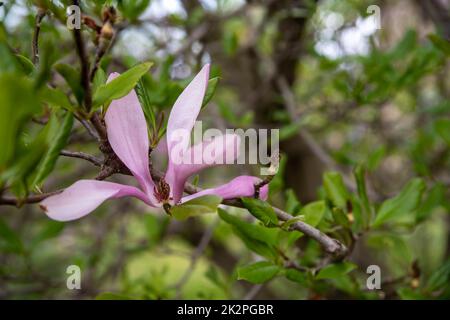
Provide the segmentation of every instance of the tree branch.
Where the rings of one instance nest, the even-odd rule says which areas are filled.
[[[102,160],[97,158],[94,156],[81,152],[77,152],[65,150],[62,150],[60,153],[62,156],[76,158],[82,159],[86,160],[99,167],[102,166],[103,162]]]
[[[35,25],[32,42],[32,61],[35,65],[39,63],[39,36],[41,27],[41,23],[46,14],[45,10],[41,8],[38,8],[38,11],[35,20]]]

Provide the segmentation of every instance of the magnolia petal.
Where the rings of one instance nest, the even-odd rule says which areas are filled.
[[[219,136],[214,136],[211,140],[200,143],[192,147],[185,153],[181,159],[181,163],[169,162],[169,166],[165,178],[171,188],[172,196],[174,203],[178,203],[182,196],[185,183],[189,177],[209,167],[225,164],[232,164],[237,158],[239,153],[240,137],[234,134],[226,134]]]
[[[152,205],[148,200],[147,196],[140,190],[135,187],[109,182],[93,180],[79,180],[59,194],[47,198],[40,202],[40,206],[50,218],[59,221],[69,221],[78,219],[90,213],[106,200],[112,198],[118,198],[128,196],[132,196],[141,200],[150,205]]]
[[[185,137],[181,143],[184,149],[187,150],[190,141],[189,137],[201,108],[208,82],[210,65],[206,64],[184,90],[177,99],[170,113],[167,126],[167,145],[169,153],[169,162],[170,160],[170,153],[175,143],[178,143],[179,139]]]
[[[243,197],[253,197],[255,193],[255,185],[262,181],[261,179],[253,176],[238,176],[229,182],[216,188],[206,189],[199,192],[182,198],[181,202],[183,203],[198,197],[206,195],[216,195],[221,197],[225,200],[229,199],[233,199]],[[263,200],[267,200],[268,194],[268,185],[264,185],[260,190],[259,194],[259,198]]]
[[[151,177],[149,169],[149,143],[146,119],[134,89],[129,94],[122,98],[112,101],[106,113],[105,118],[109,143],[116,154],[125,165],[127,166],[151,200],[155,202],[153,194],[154,184]],[[108,79],[110,81],[119,75],[118,73],[112,73]]]

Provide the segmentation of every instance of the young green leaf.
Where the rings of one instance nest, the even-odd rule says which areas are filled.
[[[265,283],[273,278],[281,271],[281,267],[272,263],[268,261],[260,261],[255,263],[238,268],[237,273],[238,280],[245,280],[252,283],[256,284]]]
[[[216,90],[219,79],[219,77],[215,77],[210,79],[209,79],[207,88],[203,101],[202,106],[202,110],[212,98]]]
[[[305,222],[314,227],[318,225],[324,216],[326,209],[325,201],[321,200],[320,201],[316,201],[308,204],[304,206],[301,210],[301,215],[305,216],[304,217],[304,222]]]
[[[149,70],[152,65],[152,62],[146,62],[135,66],[120,75],[116,78],[109,82],[99,87],[94,94],[93,102],[93,106],[94,110],[102,105],[107,103],[113,100],[118,99],[126,95],[134,88],[141,77]]]
[[[213,195],[206,195],[201,197],[193,199],[189,201],[179,205],[172,207],[170,210],[171,215],[176,219],[183,220],[189,217],[210,213],[215,213],[219,204],[220,204],[223,198]]]
[[[381,206],[378,211],[377,215],[373,224],[374,228],[380,226],[386,222],[391,221],[395,221],[398,219],[403,217],[409,213],[411,213],[416,209],[420,202],[422,194],[425,188],[425,184],[423,180],[419,178],[415,178],[410,181],[403,189],[398,195],[393,198],[386,200]]]
[[[334,172],[326,172],[323,177],[323,183],[326,194],[328,199],[331,199],[332,204],[345,210],[348,197],[348,192],[343,181],[341,174]]]
[[[83,98],[84,93],[80,83],[80,75],[78,71],[74,68],[71,66],[67,64],[56,64],[54,67],[59,74],[63,77],[71,89],[77,100],[79,104],[82,104]]]
[[[266,202],[259,199],[251,198],[240,198],[246,208],[253,216],[262,221],[264,225],[269,226],[278,225],[278,219],[273,208]]]
[[[52,171],[54,167],[59,156],[60,151],[64,148],[70,135],[71,130],[73,125],[73,113],[68,112],[65,117],[63,122],[58,131],[56,135],[51,141],[48,149],[45,155],[39,164],[37,168],[37,173],[32,184],[34,186],[39,186],[43,183],[45,179]]]
[[[260,225],[255,224],[246,222],[233,215],[229,214],[223,209],[219,208],[218,213],[221,219],[230,224],[240,231],[242,233],[249,237],[249,238],[273,245],[275,245],[277,240],[277,236],[278,234],[277,230],[264,227]]]

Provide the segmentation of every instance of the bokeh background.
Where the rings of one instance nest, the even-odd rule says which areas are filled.
[[[411,299],[448,298],[450,278],[449,187],[450,181],[450,81],[448,76],[450,47],[450,2],[446,0],[322,0],[239,1],[235,0],[126,0],[122,1],[80,1],[82,11],[98,25],[102,25],[102,9],[111,4],[118,15],[112,26],[114,35],[99,68],[107,74],[114,71],[122,72],[141,61],[155,62],[145,80],[157,117],[167,116],[174,101],[182,89],[203,64],[212,63],[212,76],[220,78],[213,97],[201,114],[204,126],[218,128],[280,128],[281,168],[271,185],[269,202],[292,213],[306,204],[328,198],[323,179],[327,172],[339,172],[349,194],[342,224],[332,217],[332,204],[327,206],[327,220],[319,228],[345,242],[352,250],[347,260],[355,269],[324,279],[300,278],[279,276],[261,285],[238,279],[237,267],[262,259],[260,255],[247,247],[230,225],[211,214],[180,221],[169,218],[163,211],[153,213],[143,203],[130,199],[108,201],[86,218],[67,223],[51,221],[35,204],[6,205],[0,202],[0,299],[78,299],[109,298],[163,299],[172,298],[215,299],[219,298],[318,299],[332,298]],[[40,66],[34,78],[60,89],[76,104],[75,98],[56,65],[67,64],[79,72],[80,68],[72,33],[55,12],[63,12],[67,1],[0,1],[0,71],[11,72],[11,56],[20,55],[33,61],[32,46],[39,10],[45,10],[39,34]],[[82,177],[94,178],[100,169],[85,161],[61,156],[40,188],[19,184],[28,178],[20,170],[1,180],[0,196],[21,198],[66,187]],[[399,209],[402,218],[375,228],[354,227],[353,195],[359,195],[353,171],[356,166],[364,166],[369,199],[374,212],[387,200],[401,194],[406,206]],[[286,247],[286,254],[302,266],[313,269],[321,261],[323,254],[315,242],[302,237]],[[259,166],[236,166],[209,169],[194,179],[202,187],[217,185],[238,174],[258,174]],[[76,119],[64,150],[85,152],[102,158],[97,143]],[[17,133],[16,143],[31,141],[53,113],[43,100],[43,109],[29,118]],[[0,90],[1,124],[6,127],[18,111],[11,91],[21,90],[4,76]],[[382,269],[382,290],[370,291],[365,287],[366,267],[375,264]],[[100,41],[93,30],[82,24],[88,58],[93,61]],[[69,290],[66,286],[68,265],[78,265],[82,271],[81,290]],[[412,196],[403,189],[412,178],[420,178],[424,189]],[[2,175],[22,159],[32,157],[25,147],[22,155],[0,165]],[[234,213],[249,223],[256,223],[244,210],[232,209]],[[132,182],[129,176],[115,175],[109,181]],[[0,153],[7,148],[5,132],[0,141]],[[372,5],[381,10],[379,18],[367,9]]]

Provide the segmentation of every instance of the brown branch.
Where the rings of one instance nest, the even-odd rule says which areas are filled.
[[[76,158],[82,159],[86,160],[99,167],[102,166],[103,162],[101,159],[99,159],[92,155],[81,152],[77,152],[65,150],[62,150],[60,153],[62,156]]]
[[[81,66],[81,85],[84,91],[84,106],[87,113],[91,112],[92,104],[92,95],[89,71],[90,67],[89,61],[87,56],[84,41],[82,36],[81,29],[75,28],[73,33],[75,41],[77,54],[79,58]],[[91,122],[97,131],[101,139],[107,140],[106,130],[104,126],[101,122],[96,113],[91,117]],[[79,1],[76,0],[72,2],[75,5],[79,5]]]
[[[41,8],[38,8],[38,12],[35,19],[35,25],[32,42],[32,61],[35,65],[39,63],[39,36],[41,27],[41,23],[46,14],[45,10]]]
[[[319,230],[302,221],[298,221],[290,226],[291,230],[299,231],[303,233],[318,242],[324,249],[328,253],[333,256],[334,259],[339,259],[345,257],[348,252],[347,247],[336,239],[330,237]],[[15,205],[19,203],[35,203],[61,191],[34,196],[31,196],[21,201],[15,198],[0,198],[0,204],[11,204]],[[276,207],[272,206],[279,220],[285,222],[294,219],[293,216]],[[240,199],[229,199],[222,202],[224,205],[241,208],[245,208]],[[189,194],[193,194],[201,191],[202,189],[194,186],[188,183],[186,183],[184,191]],[[157,171],[151,169],[152,178],[157,181],[161,179],[164,175]],[[111,172],[108,172],[108,176],[114,173],[121,173],[130,175],[132,173],[121,170],[117,168],[111,168]],[[110,167],[105,167],[102,171],[106,169]],[[98,176],[97,179],[101,180]]]
[[[59,193],[63,191],[63,189],[56,191],[34,195],[29,196],[26,198],[22,199],[14,197],[6,196],[0,197],[0,205],[8,205],[19,206],[23,204],[28,204],[37,203],[45,199],[46,198]]]

